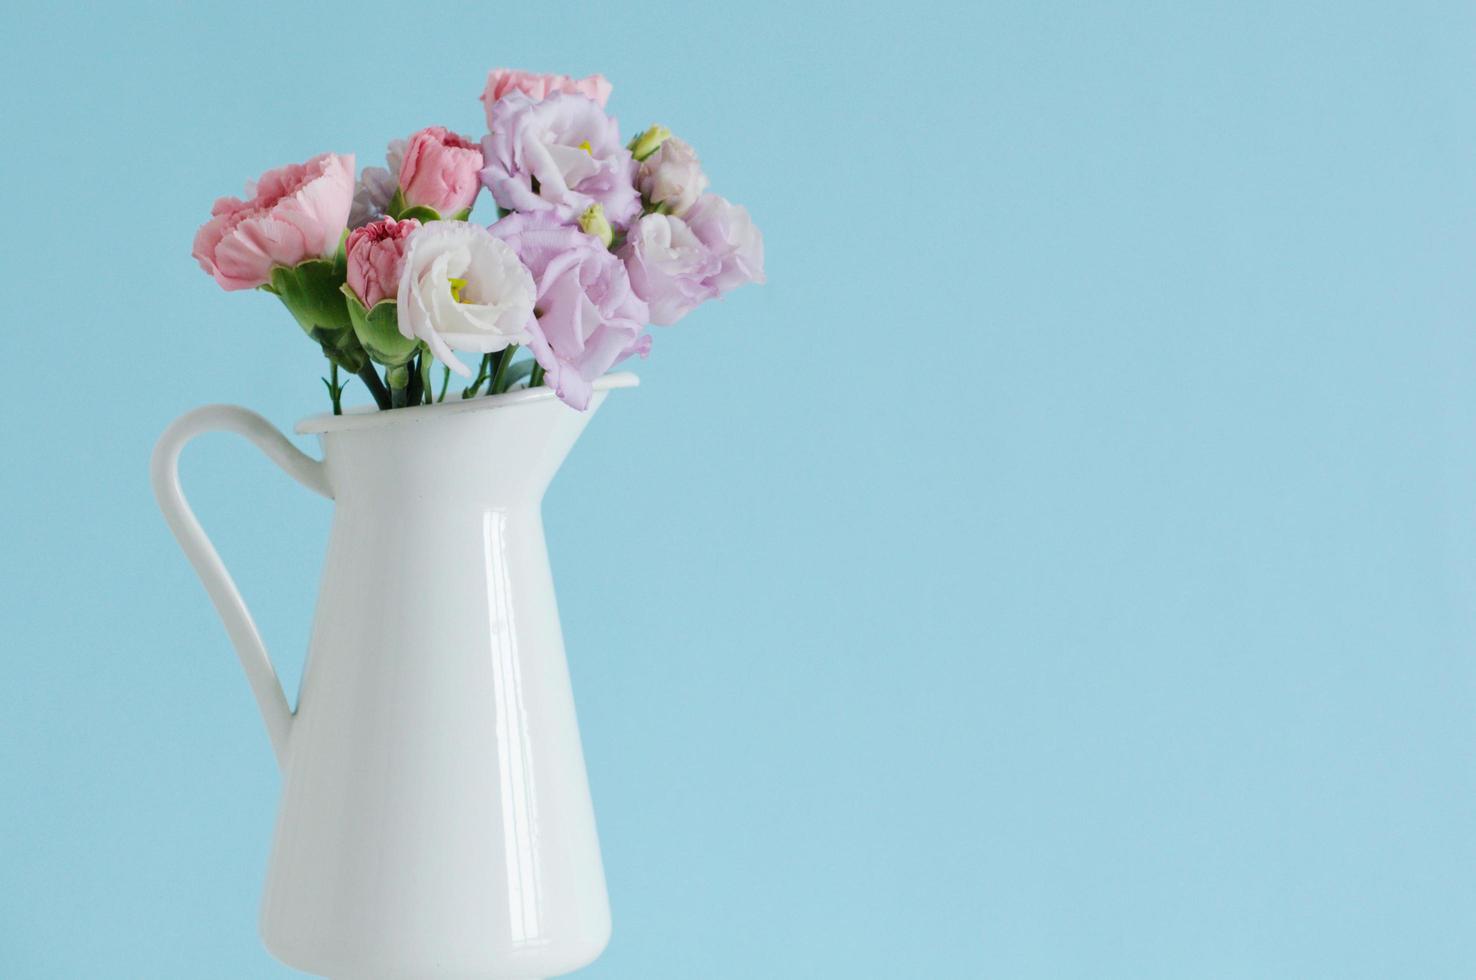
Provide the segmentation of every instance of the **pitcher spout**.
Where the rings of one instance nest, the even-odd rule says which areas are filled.
[[[310,417],[297,424],[297,433],[318,435],[323,444],[328,478],[340,507],[351,497],[379,493],[441,497],[446,481],[453,480],[476,487],[481,497],[500,507],[540,500],[557,470],[611,390],[637,386],[638,377],[624,371],[597,379],[588,408],[581,412],[561,403],[551,389],[541,387],[386,412],[370,408]]]

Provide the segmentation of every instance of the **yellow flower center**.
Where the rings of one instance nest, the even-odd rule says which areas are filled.
[[[454,301],[460,303],[464,302],[461,296],[461,292],[468,284],[468,280],[464,278],[452,277],[449,280],[451,292]]]
[[[592,147],[589,140],[585,140],[577,146],[588,154],[592,156]]]

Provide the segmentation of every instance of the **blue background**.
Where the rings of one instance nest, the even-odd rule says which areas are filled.
[[[331,148],[377,164],[384,142],[433,122],[480,135],[482,79],[492,65],[608,75],[626,131],[660,119],[699,147],[717,191],[748,206],[766,233],[769,279],[660,332],[639,390],[613,396],[550,491],[547,522],[616,919],[614,942],[586,977],[1469,978],[1476,964],[1476,130],[1476,9],[1469,4],[1123,3],[1119,5],[466,4],[415,14],[409,5],[9,6],[3,20],[4,368],[0,375],[4,560],[0,565],[0,977],[285,978],[254,930],[279,781],[253,704],[219,624],[155,510],[145,477],[150,444],[173,416],[208,400],[245,403],[283,426],[324,408],[318,355],[268,295],[221,293],[188,256],[212,200],[269,167]],[[187,453],[184,478],[295,691],[330,512],[237,440],[217,436]]]

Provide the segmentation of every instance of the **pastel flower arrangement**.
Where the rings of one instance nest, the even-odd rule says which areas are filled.
[[[489,133],[478,143],[435,125],[388,145],[385,167],[367,167],[356,177],[354,156],[326,154],[270,171],[248,186],[246,199],[220,198],[194,239],[193,256],[224,290],[261,289],[276,295],[330,362],[330,377],[323,379],[336,415],[349,377],[359,377],[382,410],[444,401],[452,371],[469,381],[462,398],[546,385],[575,409],[587,409],[594,381],[623,359],[651,351],[648,324],[671,326],[700,304],[748,282],[764,282],[763,239],[746,210],[712,193],[695,150],[664,127],[655,125],[623,143],[616,120],[604,111],[612,86],[599,74],[582,79],[496,68],[482,93]],[[489,227],[468,220],[482,188],[489,190],[500,217]],[[443,365],[439,394],[432,389],[435,361]],[[474,355],[474,370],[459,355]]]

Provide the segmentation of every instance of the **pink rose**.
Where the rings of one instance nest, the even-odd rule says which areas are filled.
[[[348,285],[366,309],[370,309],[383,300],[396,299],[409,237],[422,224],[414,218],[401,221],[385,218],[360,227],[349,234],[346,245]]]
[[[346,227],[354,192],[354,156],[322,154],[302,164],[291,164],[265,173],[253,184],[247,184],[248,201],[226,196],[216,201],[211,218],[198,230],[191,252],[203,269],[228,291],[254,288],[269,283],[273,266],[292,267],[311,259],[332,256]]]
[[[479,175],[483,165],[482,151],[478,145],[440,126],[432,126],[418,132],[409,139],[398,173],[398,184],[406,205],[430,208],[446,218],[471,208],[480,187]]]
[[[481,99],[488,114],[490,127],[490,113],[494,104],[509,92],[520,91],[535,100],[541,100],[556,91],[583,95],[597,102],[601,107],[605,107],[613,87],[603,76],[596,74],[577,80],[565,75],[553,74],[537,74],[514,69],[496,68],[489,73],[487,84]]]

